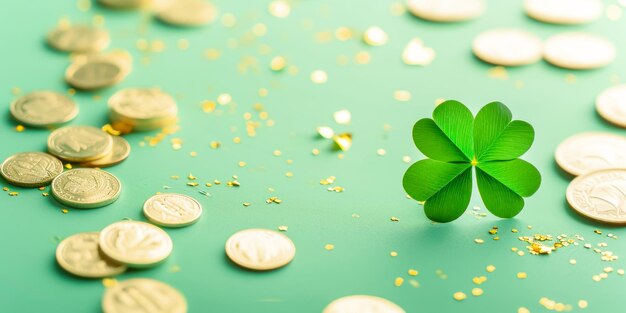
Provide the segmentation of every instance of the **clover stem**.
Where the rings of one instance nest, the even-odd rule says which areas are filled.
[[[476,158],[475,156],[471,161],[471,165],[474,166],[475,166],[479,163],[478,162]]]

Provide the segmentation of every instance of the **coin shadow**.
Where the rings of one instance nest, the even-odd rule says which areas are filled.
[[[552,165],[555,171],[560,176],[564,179],[568,181],[574,180],[575,176],[565,171],[560,167],[556,161],[555,159],[552,163]]]
[[[234,262],[225,254],[223,256],[223,260],[227,265],[228,266],[235,270],[238,270],[242,272],[249,273],[254,273],[254,275],[270,275],[270,274],[282,271],[285,267],[289,266],[289,264],[286,265],[276,269],[268,270],[256,270],[245,268],[241,266],[240,266]]]
[[[570,206],[565,198],[563,205],[567,214],[574,219],[583,224],[596,227],[596,228],[613,229],[623,228],[623,225],[614,225],[597,221],[587,218],[580,214],[576,212]]]

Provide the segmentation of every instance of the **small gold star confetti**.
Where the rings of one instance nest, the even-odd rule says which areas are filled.
[[[519,279],[523,279],[527,278],[527,274],[524,272],[518,272],[516,276]]]
[[[334,119],[337,124],[346,125],[350,123],[351,121],[351,114],[349,110],[344,109],[338,111],[333,114]]]
[[[461,292],[456,292],[453,294],[453,298],[458,301],[460,301],[465,300],[467,296],[466,295],[465,293]]]
[[[435,58],[436,54],[432,48],[424,46],[422,40],[418,38],[413,38],[406,46],[403,51],[402,56],[403,62],[408,65],[415,65],[426,66],[432,63]]]
[[[372,26],[367,29],[364,33],[363,37],[363,41],[367,44],[371,46],[380,46],[386,44],[388,41],[388,36],[386,32],[379,27],[377,26]]]
[[[481,296],[483,293],[483,289],[479,288],[473,288],[471,292],[473,296]]]
[[[319,84],[323,84],[327,82],[328,78],[328,76],[326,72],[322,70],[316,70],[311,73],[310,78],[313,83]]]
[[[282,225],[280,226],[278,226],[278,230],[280,231],[284,231],[284,232],[288,231],[288,226]]]
[[[401,277],[397,277],[394,281],[394,285],[397,287],[399,287],[403,285],[404,281],[405,280]]]
[[[331,128],[327,126],[319,126],[321,127],[317,127],[317,133],[322,137],[327,139],[331,139],[335,134],[332,128]]]
[[[334,249],[334,245],[332,244],[326,244],[324,248],[329,251],[335,250]]]

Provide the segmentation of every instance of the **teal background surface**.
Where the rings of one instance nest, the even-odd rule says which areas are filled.
[[[134,55],[134,71],[119,85],[93,93],[78,92],[73,98],[80,104],[80,114],[71,124],[101,126],[107,122],[107,98],[121,88],[158,86],[176,97],[180,110],[180,130],[153,147],[139,143],[157,132],[126,135],[133,149],[128,161],[108,169],[124,183],[120,199],[110,206],[91,210],[70,209],[66,215],[52,197],[41,197],[41,191],[1,184],[21,193],[16,198],[0,192],[0,243],[0,307],[2,312],[98,312],[104,288],[100,280],[77,279],[57,267],[54,254],[58,240],[78,232],[95,231],[123,218],[145,220],[140,209],[144,201],[156,192],[177,192],[194,196],[204,206],[204,215],[195,226],[167,230],[174,242],[174,252],[164,264],[151,269],[130,271],[116,278],[150,277],[177,287],[187,298],[190,312],[319,312],[334,299],[351,294],[368,294],[387,298],[410,312],[515,312],[522,306],[535,313],[548,311],[537,302],[543,297],[574,306],[574,312],[626,312],[625,278],[613,273],[599,283],[591,279],[606,267],[623,268],[623,261],[602,262],[598,254],[579,245],[563,248],[548,256],[516,255],[510,248],[527,249],[517,236],[537,233],[579,235],[595,247],[603,241],[618,256],[625,254],[626,231],[586,220],[570,210],[563,195],[570,180],[554,163],[553,151],[567,136],[587,131],[625,132],[603,121],[594,111],[595,95],[626,76],[626,19],[611,21],[606,18],[585,26],[556,26],[533,21],[524,15],[521,1],[489,1],[486,13],[475,21],[453,24],[429,23],[406,14],[392,15],[389,1],[292,1],[292,13],[283,20],[268,14],[269,1],[216,1],[221,16],[229,12],[237,18],[235,27],[225,27],[219,19],[205,27],[189,29],[168,26],[138,12],[109,10],[94,3],[88,11],[78,10],[76,1],[4,1],[0,2],[0,101],[5,107],[0,128],[0,159],[21,151],[43,151],[50,131],[33,129],[17,132],[7,110],[16,86],[24,92],[43,89],[67,91],[62,75],[69,64],[69,55],[51,50],[45,44],[46,33],[64,16],[75,22],[90,22],[95,15],[102,15],[112,38],[111,48],[126,49]],[[423,157],[412,144],[411,127],[417,119],[430,116],[437,98],[458,99],[475,111],[495,99],[508,105],[516,119],[527,120],[536,127],[535,145],[522,157],[539,167],[544,184],[517,217],[505,221],[489,214],[480,220],[470,214],[472,206],[483,207],[476,190],[468,211],[459,220],[448,224],[431,224],[417,203],[406,198],[400,180],[408,165],[401,160],[407,154],[415,161]],[[610,67],[590,71],[570,71],[556,68],[544,62],[507,70],[508,79],[493,79],[487,73],[492,67],[472,57],[471,41],[479,32],[496,27],[519,27],[545,38],[564,31],[586,31],[608,37],[618,48],[618,57]],[[226,259],[223,245],[230,235],[245,228],[276,228],[285,224],[298,252],[294,261],[283,269],[267,272],[253,272],[239,268]],[[401,52],[412,37],[418,37],[437,52],[436,60],[428,67],[410,67],[402,63]],[[353,146],[341,160],[329,141],[317,138],[315,128],[324,125],[354,134]],[[254,138],[246,135],[244,112],[259,120],[253,105],[261,102],[275,126],[262,125]],[[373,24],[389,33],[390,43],[379,48],[364,45],[357,35]],[[315,34],[349,26],[357,34],[349,41],[317,42]],[[148,54],[149,64],[141,61],[146,55],[135,47],[139,38],[164,42],[164,52]],[[224,93],[231,94],[234,102],[211,113],[202,112],[201,103]],[[282,54],[299,73],[269,71],[269,60]],[[472,277],[487,275],[482,297],[471,297]],[[345,108],[352,112],[351,125],[335,125],[332,113]],[[343,193],[328,192],[318,181],[334,174],[337,185],[346,188]],[[229,180],[237,174],[242,187],[203,186],[204,182]],[[313,84],[308,75],[318,68],[328,72],[327,84]],[[413,96],[407,103],[393,100],[394,90],[409,90]],[[258,65],[241,74],[236,65],[252,56]],[[362,50],[371,54],[370,64],[356,64],[353,57]],[[261,37],[249,35],[253,25],[263,22],[268,32]],[[493,241],[487,231],[493,226],[500,226],[500,241]],[[204,55],[207,49],[219,49],[220,58],[209,61]],[[185,186],[189,172],[198,177],[199,187]],[[469,294],[466,300],[458,303],[451,296],[456,290]],[[267,205],[264,199],[277,195],[284,203]],[[189,49],[182,51],[176,47],[181,38],[189,41]],[[172,138],[183,140],[182,149],[172,150]],[[337,63],[338,56],[347,56],[351,62],[343,66]],[[582,311],[575,304],[583,298],[590,306]],[[406,275],[411,267],[421,272],[416,278]],[[395,277],[406,278],[402,287],[394,286]],[[223,143],[220,149],[209,148],[214,139]],[[269,89],[266,98],[258,95],[259,87]],[[484,270],[491,263],[498,268],[491,274]],[[524,271],[529,277],[521,281],[515,276]],[[324,249],[326,243],[335,245],[333,252]],[[409,279],[419,281],[419,288],[411,286]],[[311,154],[313,148],[321,149],[319,157]],[[475,238],[485,239],[485,244],[474,244]],[[380,148],[387,150],[383,157],[375,152]],[[240,145],[231,141],[237,136],[242,138]],[[211,193],[211,198],[199,193],[200,189]]]

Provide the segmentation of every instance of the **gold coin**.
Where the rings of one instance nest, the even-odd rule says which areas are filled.
[[[545,42],[543,54],[544,59],[553,65],[564,68],[581,70],[586,69],[593,69],[603,67],[612,63],[616,55],[616,50],[614,44],[608,40],[604,38],[589,34],[580,32],[569,32],[555,35],[551,37]]]
[[[602,0],[524,0],[524,9],[527,15],[532,18],[546,23],[561,24],[583,24],[592,22],[602,16],[603,10],[603,5]]]
[[[616,224],[626,224],[626,211],[623,206],[626,202],[626,169],[605,169],[587,173],[577,177],[570,183],[567,189],[566,196],[567,200],[571,207],[580,214],[588,218],[607,223]]]
[[[596,109],[599,115],[603,117],[606,120],[618,126],[626,128],[626,83],[621,85],[613,86],[603,91],[596,99]]]
[[[168,94],[156,88],[127,88],[119,91],[110,97],[108,104],[110,109],[116,116],[130,121],[145,122],[147,123],[156,119],[167,118],[176,115],[178,110],[175,100]]]
[[[85,162],[80,164],[81,166],[92,167],[100,167],[98,168],[106,167],[118,164],[124,161],[129,155],[131,150],[131,146],[123,137],[117,136],[112,136],[113,142],[113,147],[110,153],[103,157],[92,161]]]
[[[98,278],[115,276],[124,272],[128,266],[113,261],[101,255],[98,246],[99,232],[88,232],[76,234],[64,239],[58,246],[56,252],[56,258],[59,265],[65,270],[70,273],[81,277],[92,278]]]
[[[0,174],[10,183],[18,186],[27,187],[38,187],[48,185],[56,177],[63,172],[63,164],[56,158],[48,154],[39,152],[23,152],[11,156],[4,161],[0,166]]]
[[[105,206],[110,204],[117,200],[121,192],[121,183],[114,175],[103,170],[97,169],[82,168],[69,170],[57,176],[52,182],[51,186],[52,194],[57,201],[66,205],[78,208],[95,208]]]
[[[292,261],[295,256],[296,250],[295,246],[291,240],[286,236],[280,233],[271,230],[263,229],[247,229],[236,233],[229,238],[226,243],[225,248],[227,256],[235,263],[243,267],[254,270],[270,270],[282,267]]]
[[[95,55],[77,59],[66,69],[65,79],[68,84],[78,89],[87,90],[93,90],[108,87],[118,83],[123,80],[128,73],[127,64],[111,55]]]
[[[142,278],[120,281],[115,285],[106,289],[102,301],[102,308],[105,313],[187,313],[187,303],[185,298],[179,291],[164,283],[155,280]]]
[[[53,131],[48,138],[48,149],[50,153],[64,160],[72,162],[83,162],[95,160],[103,157],[110,153],[113,146],[113,140],[111,136],[100,129],[89,126],[66,126]]]
[[[353,295],[340,298],[330,303],[323,311],[323,313],[361,313],[365,312],[372,313],[406,313],[403,309],[391,301],[378,297],[366,295]]]
[[[144,203],[143,210],[144,214],[149,221],[157,225],[168,227],[181,227],[190,225],[196,222],[200,217],[202,213],[202,206],[198,201],[191,197],[180,194],[158,194],[150,198]]]
[[[626,168],[626,137],[610,133],[596,132],[578,134],[568,138],[557,147],[555,154],[555,158],[558,165],[565,171],[576,176],[600,169],[615,168]]]
[[[110,43],[110,37],[107,31],[87,24],[77,24],[75,25],[61,25],[52,30],[49,34],[47,39],[50,46],[60,51],[82,53],[103,51]]]
[[[407,0],[407,8],[413,15],[426,20],[438,22],[454,22],[465,21],[477,18],[483,14],[485,10],[485,4],[484,0]]]
[[[98,0],[99,3],[105,6],[115,9],[134,9],[151,5],[154,0]]]
[[[19,122],[34,127],[47,127],[60,125],[66,123],[75,118],[79,111],[78,107],[74,101],[65,95],[51,91],[35,91],[20,97],[11,103],[10,110],[12,117]]]
[[[159,227],[144,222],[132,221],[122,221],[111,224],[101,231],[100,236],[100,248],[105,254],[112,259],[130,266],[139,268],[153,266],[165,260],[171,253],[173,248],[173,244],[168,234]]]
[[[175,1],[166,1],[157,11],[157,17],[162,21],[168,24],[179,26],[198,26],[210,23],[214,20],[217,14],[217,10],[214,5],[206,1],[200,0],[177,0]]]
[[[472,49],[475,56],[487,63],[504,66],[517,66],[526,65],[538,62],[542,57],[542,43],[540,39],[528,32],[516,29],[496,29],[489,30],[478,35],[474,40],[472,45]]]

